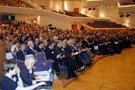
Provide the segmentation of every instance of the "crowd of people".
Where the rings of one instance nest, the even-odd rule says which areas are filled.
[[[135,40],[135,30],[120,30],[75,30],[65,30],[54,28],[56,29],[50,30],[48,26],[44,26],[36,24],[31,24],[21,21],[1,21],[0,24],[0,40],[6,43],[6,51],[11,53],[15,56],[17,60],[24,64],[23,70],[20,66],[20,72],[18,73],[23,73],[21,77],[23,78],[23,82],[24,82],[29,85],[32,85],[32,80],[29,80],[32,73],[31,71],[34,66],[35,62],[31,64],[27,64],[26,56],[29,55],[34,55],[39,52],[44,52],[47,59],[50,59],[54,61],[53,68],[56,72],[57,75],[60,75],[61,70],[61,66],[65,66],[67,67],[68,75],[67,79],[72,78],[76,78],[77,76],[76,72],[80,72],[84,70],[87,66],[88,67],[92,66],[92,60],[93,54],[99,54],[108,55],[119,54],[124,48],[128,48],[132,46],[131,45]],[[29,69],[24,72],[22,71],[26,69]],[[45,83],[41,83],[37,85],[41,85]],[[19,89],[16,90],[23,90],[18,87]],[[31,88],[35,88],[37,86],[35,86]],[[15,69],[17,68],[11,68],[13,69],[11,70]],[[31,65],[31,67],[28,66]],[[31,72],[31,74],[28,73]]]
[[[126,26],[119,24],[115,23],[117,22],[107,21],[102,21],[98,20],[100,21],[88,22],[87,25],[91,26],[89,27],[100,28],[128,28]]]
[[[33,7],[24,2],[20,0],[0,0],[0,5],[9,6],[20,7],[31,8]]]
[[[135,3],[135,1],[133,0],[120,0],[120,4],[123,5],[134,5]]]

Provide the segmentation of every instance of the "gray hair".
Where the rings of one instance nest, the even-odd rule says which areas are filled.
[[[33,54],[28,54],[30,55],[25,55],[25,61],[37,62],[36,61],[36,60]]]

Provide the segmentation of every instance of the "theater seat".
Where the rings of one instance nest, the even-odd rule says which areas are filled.
[[[46,56],[44,52],[38,52],[40,53],[36,53],[35,56],[37,60],[37,62],[43,63],[47,61],[47,60]]]
[[[42,63],[37,62],[35,65],[35,69],[34,70],[35,72],[42,71],[48,71],[53,68],[53,65],[54,61],[50,60],[46,61],[48,62]]]

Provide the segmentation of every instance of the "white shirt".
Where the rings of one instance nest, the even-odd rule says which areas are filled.
[[[11,48],[11,52],[15,52],[14,53],[20,50],[18,48],[16,45],[13,45]]]

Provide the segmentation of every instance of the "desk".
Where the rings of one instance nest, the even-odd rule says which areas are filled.
[[[38,86],[36,90],[53,90],[53,86],[54,82],[53,84],[54,80],[54,76],[55,74],[53,70],[51,72],[49,71],[42,71],[34,72],[35,76],[36,75],[35,79],[37,79],[34,81],[39,82],[46,82],[46,85],[44,85],[39,87]]]
[[[46,90],[63,90],[63,86],[61,81],[58,79],[56,80],[54,80],[53,84],[54,83],[52,88],[50,89],[43,89]],[[38,88],[37,88],[36,90],[43,90]]]

